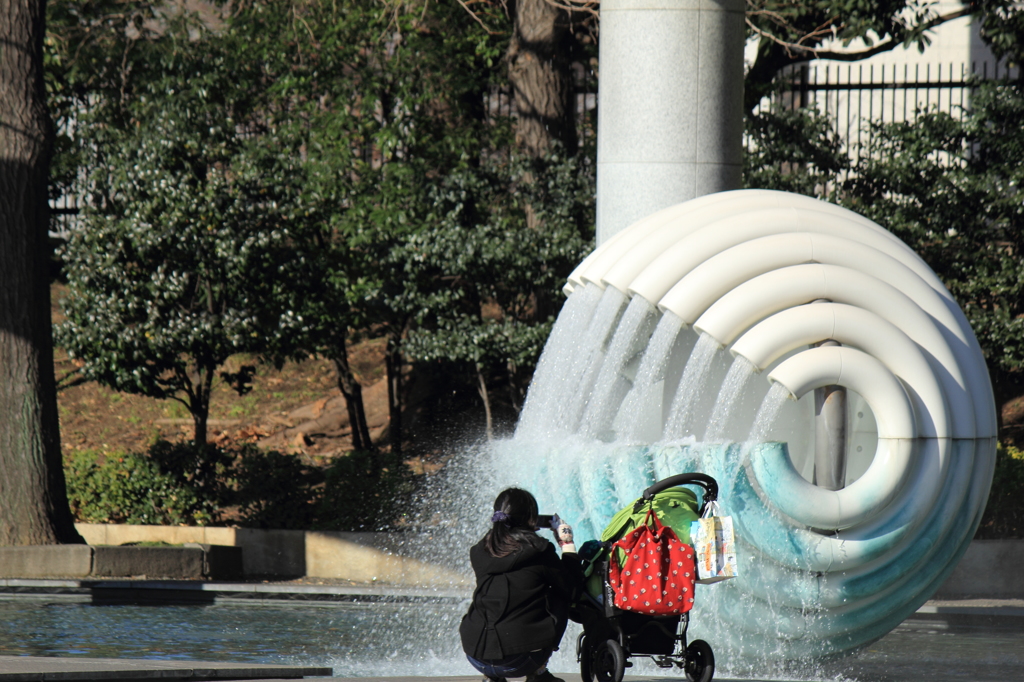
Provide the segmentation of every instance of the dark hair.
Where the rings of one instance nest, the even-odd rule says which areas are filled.
[[[494,521],[491,530],[485,535],[485,547],[493,557],[505,557],[517,551],[524,542],[528,542],[534,532],[538,514],[538,505],[532,494],[519,488],[509,488],[498,494],[493,506],[494,512],[503,512],[504,520]]]

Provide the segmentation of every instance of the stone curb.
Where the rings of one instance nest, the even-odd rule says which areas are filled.
[[[96,680],[115,680],[123,682],[159,679],[164,680],[247,680],[296,679],[313,676],[330,676],[333,672],[332,668],[299,666],[257,665],[184,661],[116,659],[0,656],[0,682],[34,682]]]
[[[27,599],[52,599],[64,601],[93,602],[236,603],[325,602],[331,603],[361,601],[406,602],[461,602],[470,599],[471,591],[459,588],[445,588],[372,585],[339,586],[333,585],[286,585],[267,583],[247,583],[147,580],[90,580],[0,579],[0,599],[12,600]]]
[[[180,547],[48,545],[0,547],[0,578],[65,577],[73,578],[146,576],[172,579],[237,578],[242,577],[242,547],[190,543]]]

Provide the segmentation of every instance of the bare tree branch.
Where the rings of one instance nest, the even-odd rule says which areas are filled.
[[[820,50],[815,52],[815,56],[820,59],[828,59],[838,61],[856,61],[867,58],[879,53],[891,50],[905,41],[894,38],[890,38],[866,50],[854,52],[841,52]],[[930,30],[942,24],[970,14],[971,10],[968,6],[954,12],[938,16],[922,25],[918,30],[922,32]]]
[[[597,18],[600,0],[544,0],[548,5],[571,13],[580,12],[589,14]],[[457,0],[466,12],[490,35],[496,35],[502,32],[491,29],[471,6],[479,4],[492,5],[500,5],[506,16],[509,16],[508,6],[509,0]]]
[[[754,33],[783,47],[791,58],[798,59],[801,55],[807,58],[826,59],[838,61],[858,61],[892,49],[905,42],[905,37],[891,37],[867,49],[847,52],[821,49],[805,44],[823,38],[830,34],[834,35],[845,26],[835,23],[838,18],[834,18],[802,36],[795,42],[786,40],[755,25],[749,17],[754,16],[764,16],[781,28],[793,30],[793,26],[783,17],[777,13],[761,9],[750,9],[747,13],[746,24]],[[936,17],[913,29],[912,33],[924,33],[942,24],[970,14],[972,9],[964,7],[956,11]],[[748,8],[753,4],[748,0]]]
[[[56,390],[60,392],[89,382],[90,380],[83,375],[82,368],[77,368],[64,374],[56,380]]]
[[[591,14],[595,17],[599,16],[598,8],[600,4],[600,0],[545,0],[546,3],[554,7],[570,12],[583,12]]]
[[[474,12],[464,0],[457,0],[458,2],[475,21],[490,35],[497,35],[499,32],[489,28],[479,16],[479,15]],[[502,6],[506,3],[502,2]]]

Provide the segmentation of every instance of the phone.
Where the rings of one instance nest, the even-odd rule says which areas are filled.
[[[552,518],[553,520],[553,515],[538,515],[535,530],[550,529]]]

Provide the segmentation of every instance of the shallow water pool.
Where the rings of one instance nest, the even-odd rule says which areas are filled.
[[[337,677],[474,675],[460,651],[457,628],[464,607],[460,604],[366,602],[288,605],[101,605],[36,601],[0,601],[0,655],[69,656],[153,659],[188,659],[227,662],[329,666]],[[856,655],[837,661],[785,669],[752,669],[720,658],[717,679],[736,678],[763,680],[823,680],[873,682],[1007,681],[1024,679],[1024,618],[981,618],[931,619],[916,617]],[[551,666],[554,671],[578,672],[572,652],[575,636],[571,628]],[[681,680],[680,673],[639,665],[626,673],[645,675],[662,673]]]
[[[191,659],[213,661],[333,666],[337,676],[409,675],[452,674],[452,661],[459,648],[456,628],[463,607],[451,604],[333,603],[328,606],[168,605],[103,605],[16,601],[0,603],[0,655],[111,657],[147,659]],[[455,674],[473,672],[463,659],[465,670]]]

